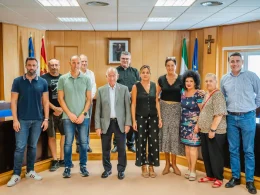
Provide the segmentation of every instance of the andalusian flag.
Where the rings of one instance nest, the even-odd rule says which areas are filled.
[[[47,73],[48,69],[46,59],[45,49],[44,42],[44,36],[42,39],[41,53],[40,66],[40,75],[42,75],[46,73]]]
[[[180,72],[181,75],[186,71],[188,70],[188,58],[186,44],[186,40],[184,37],[183,41],[182,50],[182,58]]]
[[[31,34],[28,42],[28,56],[31,57],[35,57],[34,54],[34,48],[33,43],[32,36]]]

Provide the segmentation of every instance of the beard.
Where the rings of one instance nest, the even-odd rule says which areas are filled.
[[[29,77],[36,75],[36,70],[30,70],[28,71],[27,72],[28,76],[31,76]]]

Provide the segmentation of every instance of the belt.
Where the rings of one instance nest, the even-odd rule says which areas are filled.
[[[229,112],[228,110],[228,114],[233,115],[240,116],[248,113],[252,111],[246,112]]]
[[[117,121],[117,118],[110,118],[110,121]]]

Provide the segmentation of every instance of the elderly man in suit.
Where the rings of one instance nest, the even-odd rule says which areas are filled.
[[[110,162],[110,157],[111,141],[112,133],[114,133],[118,148],[118,163],[117,167],[118,173],[118,179],[124,179],[125,175],[124,173],[126,166],[127,162],[126,155],[126,134],[129,130],[132,124],[131,120],[130,101],[130,95],[127,87],[118,83],[117,84],[118,74],[116,68],[110,67],[106,73],[108,84],[103,86],[98,89],[96,105],[95,118],[95,127],[97,135],[101,136],[102,144],[102,154],[104,171],[101,176],[103,178],[107,178],[112,172],[112,166]]]

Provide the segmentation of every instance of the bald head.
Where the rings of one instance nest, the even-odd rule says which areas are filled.
[[[55,59],[51,59],[51,61],[50,59],[48,63],[49,73],[53,76],[58,76],[59,74],[60,68],[60,64],[59,60]]]
[[[88,59],[86,55],[82,54],[80,56],[81,63],[81,67],[80,69],[84,74],[87,70],[88,66]]]

